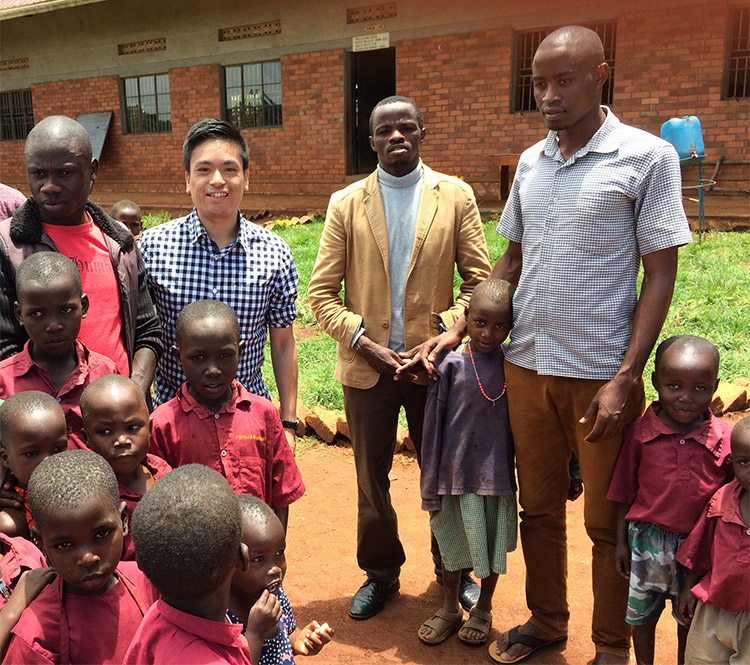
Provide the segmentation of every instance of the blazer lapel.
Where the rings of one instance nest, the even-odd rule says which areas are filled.
[[[377,182],[377,170],[369,176],[366,185],[366,193],[363,200],[366,215],[383,262],[385,274],[388,275],[389,269],[388,235],[383,204],[379,186]]]
[[[409,275],[413,269],[430,228],[437,212],[437,193],[434,188],[434,185],[430,170],[424,165],[423,178],[423,182],[413,249],[409,267]]]

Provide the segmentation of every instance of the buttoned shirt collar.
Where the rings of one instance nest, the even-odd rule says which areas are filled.
[[[728,523],[737,524],[745,529],[749,526],[745,524],[741,514],[740,505],[740,497],[744,489],[735,478],[727,484],[723,492],[715,494],[709,502],[707,512],[707,518],[717,517]]]
[[[703,446],[713,454],[717,460],[721,457],[722,432],[719,420],[709,410],[703,423],[697,428],[681,436],[685,439],[690,439]],[[640,439],[644,444],[663,436],[675,436],[676,432],[658,416],[662,408],[659,402],[655,401],[652,408],[646,411],[640,423]]]
[[[190,394],[187,382],[183,384],[178,392],[177,396],[181,409],[186,413],[194,412],[196,416],[202,419],[213,417],[226,413],[234,413],[240,404],[245,410],[249,410],[253,404],[249,394],[239,382],[234,380],[231,387],[232,394],[228,402],[215,412],[199,402]]]
[[[619,148],[616,136],[620,121],[606,106],[602,106],[605,116],[605,120],[588,142],[566,161],[571,162],[591,152],[595,152],[604,154],[614,152]],[[562,163],[566,162],[559,148],[557,131],[550,131],[542,147],[545,155]]]
[[[229,252],[238,243],[248,250],[250,238],[253,232],[253,228],[251,224],[244,224],[240,223],[242,218],[241,213],[237,212],[238,233],[234,240],[221,250],[219,250],[215,242],[201,222],[195,206],[187,217],[186,222],[189,241],[194,244],[202,240],[210,245],[213,244],[214,248],[217,252]]]
[[[68,376],[58,392],[58,394],[64,394],[74,387],[83,383],[88,375],[88,369],[87,350],[83,343],[76,339],[74,348],[76,353],[77,361],[77,365],[73,372]],[[14,376],[18,378],[33,370],[40,373],[45,376],[50,377],[48,371],[36,362],[31,355],[32,340],[28,340],[25,344],[13,369]]]

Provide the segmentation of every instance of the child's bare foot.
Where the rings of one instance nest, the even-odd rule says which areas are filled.
[[[630,661],[630,657],[603,652],[597,652],[596,656],[591,662],[592,665],[627,665]]]
[[[551,635],[542,631],[529,621],[522,625],[500,634],[496,642],[490,645],[490,656],[495,663],[512,663],[533,653],[564,643],[567,639],[567,635],[559,636]]]

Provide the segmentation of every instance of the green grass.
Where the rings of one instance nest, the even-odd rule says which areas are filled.
[[[750,378],[750,249],[750,233],[731,233],[711,232],[704,234],[703,240],[681,248],[678,273],[673,300],[660,340],[675,334],[693,334],[705,337],[718,346],[721,355],[720,378],[726,382],[741,377]],[[321,405],[331,409],[344,410],[340,385],[333,378],[336,350],[333,340],[321,332],[310,310],[307,297],[307,287],[314,264],[323,228],[323,217],[316,217],[313,222],[298,227],[278,223],[273,230],[286,240],[292,249],[299,276],[298,319],[295,324],[297,328],[299,363],[299,399],[308,406]],[[484,213],[483,218],[491,264],[505,251],[508,242],[494,231],[498,216]],[[272,393],[277,394],[267,347],[264,377]],[[648,400],[656,397],[649,378],[653,368],[653,353],[644,371]],[[169,213],[144,216],[144,229],[169,219]],[[457,275],[454,284],[457,289],[461,280]]]
[[[703,240],[681,248],[679,269],[671,309],[659,340],[677,334],[693,334],[706,337],[717,345],[721,354],[720,374],[723,381],[731,381],[740,377],[750,378],[750,233],[712,233],[705,234]],[[297,323],[300,327],[316,329],[299,336],[298,347],[300,368],[299,399],[308,406],[319,404],[334,409],[343,410],[340,386],[333,378],[335,362],[335,344],[327,335],[319,334],[307,302],[307,286],[316,255],[323,224],[319,221],[299,227],[278,227],[274,228],[292,247],[300,278],[300,292],[298,306],[301,316]],[[484,226],[491,263],[495,262],[507,247],[507,241],[494,231],[498,218],[484,215]],[[644,372],[648,399],[654,399],[656,394],[650,384],[653,361],[653,353]],[[265,375],[272,393],[275,389],[268,356]],[[455,288],[461,283],[456,275]]]
[[[171,215],[167,210],[152,214],[147,214],[142,217],[142,229],[145,230],[153,227],[172,219]]]

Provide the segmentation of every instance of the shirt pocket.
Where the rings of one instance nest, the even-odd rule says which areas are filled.
[[[242,492],[254,495],[270,505],[273,498],[268,493],[270,489],[267,485],[266,478],[267,461],[263,458],[245,452],[239,454],[239,479]]]
[[[573,227],[571,231],[571,243],[583,253],[594,256],[605,257],[619,253],[626,247],[633,244],[635,236],[635,224],[633,214],[633,201],[621,190],[613,188],[595,192],[581,191],[575,201],[575,214]]]

